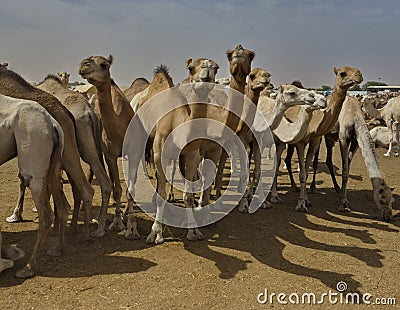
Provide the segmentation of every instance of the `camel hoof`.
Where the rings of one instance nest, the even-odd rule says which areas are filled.
[[[312,206],[312,205],[310,201],[309,200],[305,200],[305,204],[307,208],[313,207]]]
[[[124,222],[123,224],[122,217],[120,216],[115,216],[113,222],[110,224],[108,229],[110,230],[121,231],[121,230],[125,229]]]
[[[103,229],[98,229],[90,235],[93,237],[98,238],[99,238],[103,237],[105,234],[105,230]]]
[[[15,276],[18,278],[29,278],[33,276],[34,276],[35,273],[30,267],[26,266],[25,267],[17,272]]]
[[[312,185],[310,187],[310,193],[314,194],[316,191],[316,187]]]
[[[194,231],[190,230],[189,230],[186,236],[186,238],[190,241],[195,241],[199,240],[197,235]],[[204,239],[204,236],[203,237]]]
[[[304,202],[300,203],[298,203],[295,208],[295,211],[300,212],[308,212],[308,208],[306,207],[306,203]]]
[[[282,199],[278,197],[280,196],[277,195],[276,196],[272,196],[271,198],[271,202],[274,203],[283,203]]]
[[[151,232],[147,237],[146,239],[146,243],[151,244],[155,242],[155,234]]]
[[[351,210],[349,206],[341,205],[343,206],[339,206],[338,209],[338,211],[343,212],[351,212]]]
[[[11,268],[14,266],[14,262],[13,260],[5,259],[1,259],[0,257],[0,274],[3,270]]]
[[[391,221],[389,220],[393,219],[393,217],[392,210],[390,209],[383,209],[382,212],[382,219],[385,221]]]
[[[162,236],[158,235],[155,240],[154,242],[156,245],[163,244],[164,242],[164,238]]]
[[[341,190],[339,186],[334,186],[336,192],[339,193],[341,192]]]
[[[62,255],[62,251],[56,248],[52,248],[54,249],[50,249],[47,251],[47,255],[50,256],[54,257],[58,257]]]
[[[126,230],[124,235],[125,239],[132,240],[139,240],[140,238],[140,234],[136,231],[135,231],[132,229],[128,229]]]
[[[3,256],[3,258],[9,259],[13,261],[17,260],[25,256],[25,255],[24,251],[15,246],[3,246],[1,250],[1,256]]]
[[[169,194],[168,197],[167,201],[171,203],[175,203],[176,202],[175,198],[173,194]]]
[[[248,213],[249,203],[248,205],[248,200],[245,198],[241,198],[240,202],[239,203],[239,211],[243,213]]]
[[[382,154],[386,157],[391,157],[391,154],[390,153],[389,153]]]
[[[15,223],[22,222],[23,220],[22,216],[20,215],[12,214],[12,215],[6,218],[6,222],[11,223]]]
[[[269,209],[272,208],[272,204],[270,202],[266,201],[264,201],[261,206],[261,208],[265,209]]]

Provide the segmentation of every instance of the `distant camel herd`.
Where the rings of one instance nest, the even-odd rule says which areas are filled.
[[[200,198],[196,202],[194,193],[185,189],[183,193],[184,206],[189,209],[209,206],[212,187],[204,185],[210,173],[207,169],[198,169],[204,159],[215,163],[215,200],[221,196],[225,164],[229,155],[222,145],[231,145],[234,137],[225,133],[230,131],[245,145],[252,164],[250,176],[241,169],[239,175],[238,192],[244,193],[238,204],[240,212],[250,212],[249,207],[255,196],[262,171],[261,159],[263,150],[267,147],[263,142],[271,132],[275,146],[275,169],[278,173],[282,154],[287,149],[286,162],[293,190],[299,191],[298,201],[294,209],[305,213],[311,205],[306,188],[309,166],[313,166],[313,178],[310,191],[315,191],[319,149],[324,136],[327,150],[327,162],[335,189],[340,195],[338,210],[350,212],[347,190],[350,164],[356,150],[360,148],[373,188],[373,197],[384,221],[392,218],[393,191],[386,182],[379,169],[375,146],[389,147],[386,156],[391,156],[394,145],[399,155],[400,113],[400,96],[383,99],[377,96],[353,97],[346,95],[349,88],[364,81],[359,69],[348,66],[333,69],[335,80],[332,94],[327,97],[304,88],[299,81],[282,85],[274,90],[269,73],[266,69],[251,68],[255,53],[239,45],[226,53],[229,65],[230,79],[216,79],[219,66],[214,60],[204,58],[190,59],[186,62],[189,77],[182,82],[190,93],[191,102],[181,93],[174,97],[179,103],[178,107],[159,118],[147,137],[139,125],[131,145],[146,145],[146,161],[155,169],[157,197],[152,201],[156,204],[155,220],[145,242],[159,244],[164,242],[163,229],[164,201],[174,201],[172,184],[168,196],[166,191],[167,181],[162,162],[162,151],[167,138],[183,124],[203,119],[216,121],[228,129],[214,132],[215,142],[205,138],[191,141],[195,128],[180,133],[180,138],[190,141],[179,153],[179,168],[185,179],[191,182],[202,180]],[[18,156],[20,195],[15,211],[6,220],[11,223],[22,221],[24,195],[26,187],[30,188],[38,214],[39,230],[33,253],[26,266],[15,274],[19,278],[33,277],[37,269],[40,253],[51,225],[59,232],[56,248],[48,250],[49,255],[62,256],[65,231],[70,208],[61,184],[61,171],[65,171],[72,189],[74,203],[70,230],[76,233],[78,215],[82,205],[84,220],[80,238],[83,242],[91,237],[103,237],[107,230],[125,230],[126,239],[141,239],[134,213],[135,186],[140,162],[146,170],[141,151],[129,158],[129,177],[127,181],[127,205],[123,213],[121,206],[122,189],[117,159],[122,156],[125,136],[132,119],[141,109],[150,115],[157,115],[155,108],[149,103],[151,98],[175,86],[166,66],[157,67],[151,82],[143,78],[136,79],[128,89],[122,91],[111,77],[110,70],[114,58],[110,56],[91,56],[80,61],[78,73],[95,87],[96,95],[90,98],[68,87],[69,75],[66,71],[47,76],[40,84],[33,85],[7,67],[6,62],[0,66],[0,165]],[[102,201],[96,230],[90,234],[91,209],[94,191],[90,183],[94,174],[100,186]],[[13,261],[22,257],[25,253],[16,247],[1,246],[0,271],[13,266]],[[339,141],[342,160],[342,186],[337,185],[332,162],[332,147]],[[282,201],[278,194],[276,172],[268,198],[258,203],[265,208]],[[206,104],[216,82],[224,83],[226,91],[220,94],[222,105]],[[194,218],[190,217],[186,237],[193,241],[205,239]],[[299,159],[300,190],[298,190],[292,174],[291,160],[295,148]],[[250,109],[235,106],[234,92],[250,102],[257,112],[250,115]],[[115,202],[114,220],[106,227],[106,218],[111,193]],[[90,165],[91,177],[85,176],[80,159]],[[54,215],[49,201],[51,194],[54,200]],[[247,163],[246,158],[239,157],[241,167]]]

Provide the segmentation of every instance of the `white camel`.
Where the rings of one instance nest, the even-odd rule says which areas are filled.
[[[33,276],[36,268],[39,254],[52,221],[52,212],[49,202],[49,195],[52,194],[57,207],[57,223],[59,230],[59,237],[56,249],[48,253],[54,255],[60,255],[63,246],[64,234],[69,208],[68,204],[63,193],[60,180],[61,176],[62,157],[64,142],[64,133],[60,126],[43,107],[33,101],[18,99],[0,95],[0,166],[18,155],[19,176],[23,185],[30,188],[35,206],[38,210],[39,222],[38,236],[33,253],[27,265],[15,275],[22,278]],[[3,266],[10,266],[10,262],[2,261]]]
[[[400,155],[400,146],[399,142],[400,132],[400,96],[389,99],[387,103],[384,107],[380,109],[376,109],[373,104],[373,99],[367,98],[362,98],[363,109],[367,112],[373,117],[377,119],[382,119],[385,121],[386,125],[390,130],[388,130],[389,144],[389,148],[387,152],[383,155],[389,157],[391,156],[393,144],[396,143],[397,149],[395,156]],[[393,135],[393,131],[395,131],[395,135]]]
[[[375,127],[370,130],[370,134],[374,143],[376,148],[377,147],[388,148],[390,144],[389,133],[390,129],[384,126],[378,126],[376,127]],[[397,145],[396,141],[393,141],[393,145]]]

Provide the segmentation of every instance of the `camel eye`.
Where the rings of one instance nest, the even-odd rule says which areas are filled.
[[[193,66],[189,66],[188,69],[191,75],[192,74],[194,73],[194,67]]]
[[[249,77],[252,81],[255,77],[255,75],[254,74],[250,74]]]
[[[340,75],[342,78],[346,76],[346,72],[340,72]]]
[[[106,63],[101,63],[100,65],[103,70],[108,68],[108,64]]]

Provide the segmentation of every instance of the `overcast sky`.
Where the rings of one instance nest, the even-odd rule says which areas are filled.
[[[125,0],[15,0],[0,2],[0,62],[8,62],[11,69],[19,73],[29,81],[39,82],[49,73],[65,70],[71,73],[71,80],[83,81],[77,73],[79,62],[89,55],[113,55],[112,76],[120,86],[129,85],[136,77],[143,76],[151,80],[153,69],[160,64],[168,65],[175,84],[186,78],[185,60],[189,58],[206,57],[217,61],[220,67],[217,77],[228,77],[228,63],[224,53],[239,43],[257,53],[252,66],[266,69],[271,73],[273,84],[288,83],[295,79],[300,79],[306,87],[318,87],[324,84],[333,86],[334,78],[332,70],[333,66],[351,65],[361,69],[365,80],[381,80],[389,84],[400,85],[400,2],[395,0],[334,0],[287,0],[253,1],[203,0],[195,1],[173,0],[149,0],[145,1]]]

